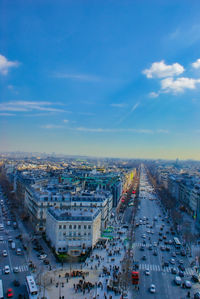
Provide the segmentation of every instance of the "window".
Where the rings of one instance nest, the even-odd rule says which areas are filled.
[[[86,227],[88,226],[84,225],[84,229],[88,228]]]
[[[88,229],[91,229],[91,225],[88,225]]]
[[[74,225],[74,229],[76,229],[76,225]]]
[[[78,225],[78,229],[81,229],[81,225]]]
[[[69,229],[72,229],[72,225],[69,225]]]
[[[64,236],[67,234],[64,232],[63,235]]]
[[[59,225],[59,229],[62,229],[62,225]]]
[[[64,225],[63,228],[66,229],[66,225]]]

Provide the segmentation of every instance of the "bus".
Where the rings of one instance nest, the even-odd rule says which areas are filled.
[[[29,275],[30,276],[26,276],[26,284],[27,290],[29,297],[29,299],[37,299],[38,297],[38,291],[37,286],[36,284],[33,276]]]
[[[139,283],[139,272],[137,271],[132,271],[132,284],[134,285],[138,285]]]
[[[0,299],[4,299],[3,287],[3,283],[1,279],[0,281]]]
[[[177,249],[180,249],[181,245],[181,243],[177,237],[174,237],[174,244]]]

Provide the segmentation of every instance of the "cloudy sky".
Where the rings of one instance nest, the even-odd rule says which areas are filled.
[[[119,157],[200,159],[200,1],[168,0],[164,1],[156,0],[96,0],[64,0],[24,1],[17,0],[0,2],[0,121],[1,151],[32,151]]]

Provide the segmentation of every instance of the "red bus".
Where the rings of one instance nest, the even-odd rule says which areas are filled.
[[[132,271],[132,284],[134,285],[138,285],[139,283],[139,272],[137,271]]]

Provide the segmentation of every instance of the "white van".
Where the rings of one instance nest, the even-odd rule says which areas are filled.
[[[19,248],[17,248],[17,252],[16,250],[17,255],[21,255],[22,254],[22,250]]]
[[[11,248],[14,249],[16,248],[15,242],[12,242],[11,244]]]
[[[176,276],[174,282],[175,280],[176,285],[181,285],[182,281],[180,276]]]

